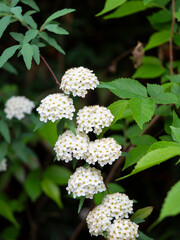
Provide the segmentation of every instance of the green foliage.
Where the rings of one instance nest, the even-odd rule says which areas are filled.
[[[2,120],[0,120],[0,132],[1,134],[8,143],[10,143],[10,133],[9,128],[6,122]]]
[[[149,206],[150,207],[144,207],[146,208],[139,209],[132,215],[130,219],[132,220],[130,221],[133,221],[137,219],[144,219],[148,217],[152,212],[153,211],[153,207]]]
[[[96,14],[96,16],[99,16],[104,14],[118,7],[127,1],[125,0],[112,0],[114,1],[110,0],[106,0],[104,8],[100,13]]]

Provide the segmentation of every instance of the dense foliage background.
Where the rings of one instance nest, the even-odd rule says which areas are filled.
[[[59,81],[67,69],[77,66],[82,66],[93,69],[100,81],[110,81],[122,77],[132,77],[136,70],[132,60],[132,51],[139,42],[146,44],[151,34],[155,31],[147,18],[157,11],[153,8],[122,18],[104,20],[102,16],[94,16],[104,8],[104,1],[88,0],[84,1],[78,0],[47,1],[39,0],[38,5],[41,11],[33,16],[40,26],[51,13],[64,8],[72,8],[77,10],[72,14],[65,15],[61,20],[61,26],[70,32],[68,36],[61,35],[56,38],[67,55],[62,54],[50,46],[43,48],[41,52],[53,70]],[[56,126],[50,124],[34,133],[29,133],[27,122],[23,121],[24,141],[36,154],[34,163],[16,165],[12,163],[7,172],[0,174],[0,191],[10,199],[17,199],[11,202],[15,210],[15,216],[21,227],[20,232],[4,218],[0,216],[0,239],[26,239],[61,240],[70,239],[83,216],[77,214],[78,201],[67,197],[65,186],[61,186],[61,192],[64,208],[60,209],[53,201],[44,194],[34,201],[27,199],[24,188],[24,184],[30,171],[37,168],[43,171],[52,163],[55,156],[52,147],[57,138],[56,131]],[[157,219],[164,199],[171,186],[178,181],[180,166],[175,164],[179,158],[175,158],[166,162],[119,182],[131,199],[136,199],[135,209],[142,208],[146,206],[154,206],[153,212],[146,222],[141,224],[141,229],[144,233],[149,226]],[[13,95],[24,95],[38,104],[41,99],[48,94],[59,91],[58,86],[43,62],[38,66],[33,61],[31,69],[27,70],[21,57],[14,56],[10,61],[17,71],[17,75],[1,69],[0,96],[0,103],[2,111],[7,99]],[[163,240],[178,240],[180,235],[179,223],[180,216],[168,217],[148,234],[154,239]],[[89,93],[85,99],[75,98],[75,105],[79,108],[85,105],[97,104],[107,106],[118,98],[106,89],[98,89]],[[0,43],[0,52],[14,44],[14,39],[9,36],[9,32],[25,32],[25,28],[16,22],[5,31]],[[161,61],[164,66],[169,62],[169,47],[167,43],[157,48],[150,50],[150,56],[161,57]],[[149,133],[158,139],[159,135],[165,135],[164,124],[164,118],[162,118]],[[133,133],[132,124],[123,120],[123,124],[129,124],[128,129],[120,129],[116,134],[126,133],[127,140]],[[159,76],[152,79],[144,78],[139,81],[144,85],[151,83],[160,83],[161,79]],[[90,236],[86,226],[79,234],[78,239],[97,239]],[[174,50],[174,60],[178,60],[179,50],[177,46]],[[89,209],[90,201],[86,201],[82,213]],[[111,166],[106,166],[103,174],[107,176]],[[63,165],[73,171],[71,165],[61,163]],[[120,177],[118,170],[113,180]],[[19,126],[15,121],[11,128]],[[180,1],[176,1],[176,6],[180,6]],[[24,9],[30,9],[25,4]]]

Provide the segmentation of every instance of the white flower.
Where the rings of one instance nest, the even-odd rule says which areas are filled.
[[[71,175],[70,179],[69,179],[67,188],[66,188],[69,194],[72,193],[74,198],[84,196],[84,197],[92,199],[94,194],[105,191],[106,189],[105,185],[102,178],[100,170],[97,170],[97,169],[93,167],[94,168],[89,167],[85,168],[84,167],[80,167],[78,168],[77,168],[73,175]]]
[[[7,100],[4,111],[6,114],[6,118],[11,119],[14,117],[20,120],[21,119],[25,117],[25,114],[30,114],[35,106],[34,107],[34,103],[24,96],[14,96]]]
[[[95,236],[102,235],[103,235],[103,232],[106,231],[111,224],[111,222],[112,218],[109,216],[109,212],[107,208],[103,205],[101,204],[97,206],[91,211],[89,213],[87,216],[86,220],[90,234]]]
[[[107,231],[107,240],[136,240],[136,237],[138,237],[138,228],[139,226],[133,222],[132,222],[128,219],[116,219],[118,220],[114,220],[114,223],[110,225]]]
[[[74,96],[78,96],[83,97],[87,94],[87,90],[96,88],[96,87],[99,83],[98,79],[92,71],[86,68],[82,67],[74,67],[76,68],[72,68],[66,71],[62,78],[61,83],[61,87],[60,87],[66,94],[70,94],[71,91],[73,95]]]
[[[75,136],[70,130],[66,130],[62,135],[60,135],[55,145],[54,151],[55,150],[57,156],[57,160],[63,160],[66,162],[72,161],[74,156],[77,159],[82,159],[86,156],[88,148],[89,138],[86,133],[80,133],[80,132],[76,130],[77,135]]]
[[[6,171],[7,169],[7,159],[4,158],[0,163],[0,171]]]
[[[93,131],[95,132],[93,133],[99,134],[102,132],[102,128],[110,126],[112,122],[114,117],[111,113],[110,110],[105,107],[96,105],[92,106],[86,106],[78,111],[77,116],[77,122],[79,131],[84,131],[87,133]]]
[[[98,139],[93,142],[91,142],[89,143],[88,154],[86,161],[87,162],[90,164],[94,164],[97,162],[102,166],[106,165],[107,164],[111,164],[117,159],[118,159],[121,154],[121,151],[120,151],[122,147],[112,138],[101,138],[103,139]]]
[[[72,120],[75,110],[72,99],[61,93],[54,93],[56,94],[51,94],[41,100],[41,103],[37,110],[40,115],[40,120],[44,122],[46,122],[49,120],[53,122],[60,119],[65,118]]]
[[[110,212],[110,216],[116,218],[126,218],[130,217],[127,215],[133,213],[133,201],[129,199],[129,198],[126,194],[116,192],[118,193],[109,194],[103,199],[102,204],[108,208]]]

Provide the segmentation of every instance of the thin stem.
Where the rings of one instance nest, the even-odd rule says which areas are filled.
[[[170,74],[172,75],[174,74],[173,69],[173,35],[174,31],[175,19],[175,0],[172,0],[172,19],[171,30],[171,34],[169,42],[169,47],[170,63],[170,67],[169,65],[170,70]]]
[[[60,86],[60,84],[53,71],[45,59],[41,54],[40,57],[43,61],[51,73],[55,80],[58,85]]]

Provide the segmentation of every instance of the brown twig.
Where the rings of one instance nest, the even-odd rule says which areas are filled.
[[[172,76],[174,72],[173,71],[173,35],[174,31],[175,19],[175,0],[172,0],[172,19],[171,30],[171,34],[169,42],[169,51],[170,59],[170,63],[169,70],[170,68],[170,73]]]
[[[60,84],[54,73],[49,65],[45,59],[41,54],[40,57],[43,61],[51,73],[55,80],[58,85],[60,86]]]

